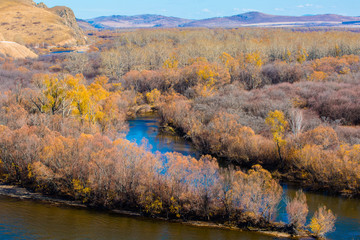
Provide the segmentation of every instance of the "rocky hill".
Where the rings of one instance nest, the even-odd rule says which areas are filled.
[[[54,13],[62,18],[64,24],[75,32],[75,36],[82,38],[80,37],[83,37],[83,32],[81,28],[79,26],[76,20],[75,14],[74,13],[70,8],[63,6],[55,6],[57,7],[49,8],[48,10]]]
[[[30,45],[34,46],[41,45],[73,45],[85,43],[86,39],[78,25],[74,14],[72,10],[66,7],[59,7],[49,8],[43,3],[36,4],[31,0],[0,0],[0,32],[4,40],[9,41],[16,42],[23,45]]]
[[[164,28],[175,27],[196,27],[219,28],[253,27],[259,26],[260,27],[316,27],[320,26],[333,27],[337,27],[347,25],[359,26],[360,17],[353,17],[330,14],[303,16],[282,16],[266,14],[258,12],[250,12],[226,17],[221,17],[197,20],[194,20],[156,15],[149,15],[151,14],[132,16],[112,16],[93,18],[95,19],[82,20],[83,24],[87,23],[96,28],[147,28],[160,27]]]

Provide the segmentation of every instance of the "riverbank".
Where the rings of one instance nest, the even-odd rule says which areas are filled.
[[[243,232],[244,231],[249,231],[258,233],[269,236],[281,238],[287,238],[298,239],[304,237],[314,239],[308,232],[299,232],[297,235],[293,234],[274,230],[274,228],[285,229],[285,224],[280,224],[274,225],[273,228],[266,229],[252,228],[241,228],[234,226],[227,226],[227,225],[210,222],[198,221],[191,221],[171,220],[163,218],[156,218],[156,220],[165,221],[182,224],[195,227],[206,228],[210,228]],[[46,196],[40,193],[32,192],[24,188],[17,186],[5,184],[0,184],[0,195],[25,200],[30,200],[37,201],[58,206],[67,206],[77,208],[89,208],[88,206],[78,201],[67,200],[54,197]],[[142,214],[130,211],[116,209],[112,210],[104,210],[114,213],[125,216],[132,217],[144,217]]]
[[[230,159],[226,156],[220,155],[216,153],[212,152],[207,149],[203,149],[195,144],[192,146],[203,155],[207,154],[212,156],[216,158],[221,166],[226,166],[231,165],[240,167],[242,169],[250,169],[254,164],[259,164],[271,173],[272,177],[284,183],[289,184],[296,185],[302,188],[312,192],[332,195],[335,196],[339,196],[345,198],[351,198],[360,199],[360,189],[348,188],[346,189],[336,188],[328,182],[323,182],[315,181],[313,176],[303,169],[296,169],[292,166],[289,166],[278,168],[277,165],[271,164],[263,164],[262,161],[256,162],[248,161],[244,163],[235,159]],[[182,128],[166,121],[162,115],[157,112],[152,113],[155,114],[159,114],[156,116],[160,119],[161,125],[161,131],[165,132],[169,134],[177,135],[193,143],[193,141],[186,133]]]

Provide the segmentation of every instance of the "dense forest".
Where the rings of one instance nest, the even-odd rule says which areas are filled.
[[[288,203],[289,225],[273,224],[282,192],[279,181],[292,182],[311,190],[356,197],[360,196],[360,40],[357,33],[345,31],[300,31],[269,29],[154,29],[123,32],[108,31],[87,32],[92,44],[86,53],[45,54],[36,59],[17,60],[0,57],[0,160],[1,181],[18,184],[45,193],[83,201],[91,206],[139,210],[145,215],[171,218],[207,220],[241,226],[269,227],[303,229],[308,212],[305,195],[301,191]],[[199,160],[176,153],[156,154],[149,152],[146,145],[139,146],[124,139],[128,127],[127,120],[143,111],[157,111],[166,131],[174,131],[190,140],[204,155]],[[316,236],[332,230],[335,218],[329,209],[321,206],[312,219],[309,227]],[[46,50],[34,49],[40,53]]]

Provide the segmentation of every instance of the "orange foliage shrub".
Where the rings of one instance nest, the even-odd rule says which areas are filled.
[[[309,81],[324,81],[326,79],[327,75],[327,74],[321,71],[314,71],[308,78]]]
[[[303,146],[307,144],[319,146],[325,150],[328,149],[332,149],[336,148],[339,144],[338,138],[336,133],[334,129],[331,127],[329,127],[320,126],[316,128],[305,133],[300,136],[300,140]]]
[[[329,74],[336,73],[345,74],[349,72],[353,65],[359,64],[360,58],[359,60],[359,56],[351,55],[344,55],[346,56],[338,57],[327,57],[319,59],[313,61],[311,65],[314,71],[325,72],[323,73]]]
[[[350,146],[345,144],[340,146],[336,133],[331,127],[325,127],[321,126],[313,130],[306,132],[300,136],[301,147],[295,151],[293,163],[295,166],[303,171],[309,180],[314,181],[332,189],[333,191],[342,192],[345,194],[356,194],[359,192],[360,180],[359,170],[360,172],[359,155],[360,157],[359,145]]]
[[[226,211],[218,200],[223,179],[217,160],[209,156],[203,156],[199,160],[176,153],[169,153],[165,155],[155,155],[145,150],[145,147],[139,146],[124,139],[119,139],[112,141],[108,138],[99,134],[94,135],[82,134],[77,137],[70,136],[66,137],[43,126],[24,126],[20,129],[12,130],[0,124],[0,148],[1,156],[0,171],[2,178],[11,183],[21,182],[25,186],[33,187],[42,192],[69,197],[80,200],[88,204],[110,208],[120,206],[133,209],[141,207],[145,213],[154,216],[168,216],[209,220],[218,216],[223,216]],[[281,196],[281,186],[271,178],[271,174],[259,166],[256,166],[246,174],[240,171],[233,172],[234,180],[230,187],[233,191],[235,201],[230,203],[235,214],[227,217],[236,221],[245,217],[250,218],[254,223],[258,221],[265,222],[271,221]],[[260,201],[253,201],[254,197]]]

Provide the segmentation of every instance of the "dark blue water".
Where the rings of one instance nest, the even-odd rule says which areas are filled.
[[[51,54],[55,54],[66,53],[70,53],[75,51],[71,50],[66,50],[64,51],[56,51],[49,53]]]
[[[339,239],[360,240],[360,199],[351,199],[317,193],[305,192],[307,197],[307,202],[309,207],[308,224],[312,216],[319,206],[325,205],[326,207],[330,209],[337,215],[336,230],[333,232],[326,235],[329,239]],[[129,121],[130,129],[126,138],[131,141],[135,142],[139,144],[145,143],[150,146],[152,152],[158,151],[162,153],[177,151],[185,155],[189,155],[198,158],[200,155],[191,144],[191,142],[187,141],[180,137],[164,133],[160,129],[160,124],[159,119],[155,116],[149,116],[147,117],[140,117]],[[284,192],[282,201],[279,206],[279,213],[276,220],[288,223],[288,220],[285,207],[287,198],[293,198],[298,187],[283,185]]]
[[[57,51],[51,52],[40,56],[43,57],[48,57],[59,54],[70,53],[75,52],[72,50],[68,50],[64,51]]]
[[[307,202],[309,209],[309,213],[307,219],[307,224],[311,223],[310,222],[311,218],[319,206],[325,205],[329,210],[330,208],[337,217],[337,220],[335,224],[335,231],[327,234],[326,236],[328,239],[332,239],[336,240],[339,239],[360,240],[360,199],[350,199],[336,196],[332,196],[324,194],[309,192],[305,192],[307,198]],[[295,192],[299,189],[295,186],[291,186],[283,185],[284,195],[283,193],[283,198],[279,206],[279,214],[276,220],[288,223],[288,220],[285,207],[286,205],[286,199],[295,197]]]
[[[199,152],[193,147],[190,141],[187,141],[181,137],[172,134],[166,133],[160,130],[160,123],[159,119],[153,116],[149,116],[145,117],[139,117],[133,120],[129,120],[129,131],[126,137],[126,139],[136,143],[140,145],[145,143],[151,151],[155,153],[156,152],[164,153],[171,152],[178,152],[184,155],[189,156],[196,157],[196,158],[200,156]]]
[[[21,239],[80,239],[114,239],[135,240],[139,239],[172,240],[236,240],[240,239],[249,240],[263,240],[278,239],[251,232],[243,232],[191,227],[179,224],[140,218],[125,217],[105,212],[94,211],[87,209],[77,209],[65,207],[59,207],[31,201],[24,201],[0,196],[0,240]],[[360,201],[356,199],[349,199],[313,193],[306,193],[309,207],[309,220],[319,205],[325,205],[337,215],[336,231],[326,236],[330,239],[360,240]],[[163,153],[171,151],[178,151],[186,155],[197,156],[199,155],[190,143],[181,138],[172,135],[161,133],[159,129],[159,119],[152,117],[145,117],[130,121],[130,130],[126,138],[141,144],[145,137],[149,145],[151,143],[153,152],[159,151]],[[288,222],[285,210],[285,198],[294,196],[296,187],[284,186],[284,197],[279,207],[278,221]]]

